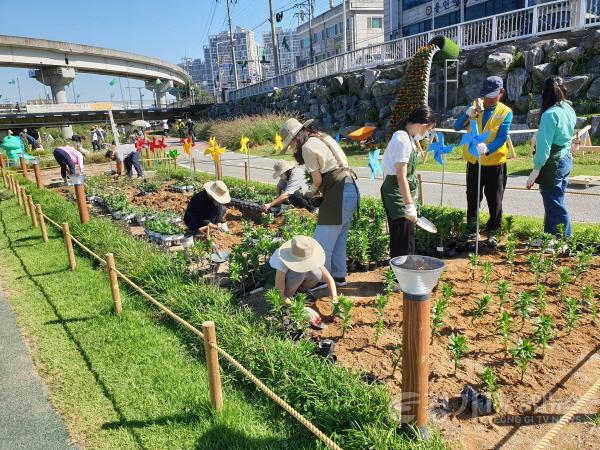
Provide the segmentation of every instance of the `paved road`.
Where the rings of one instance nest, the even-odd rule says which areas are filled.
[[[34,368],[31,358],[18,330],[14,315],[7,301],[0,292],[0,449],[57,450],[76,448],[69,444],[69,437],[62,420],[49,404],[42,382]]]
[[[503,204],[505,214],[511,214],[538,217],[543,217],[544,213],[541,196],[537,190],[524,190],[527,176],[509,176]],[[587,188],[569,187],[567,195],[567,205],[573,220],[579,222],[600,223],[600,186]],[[446,173],[445,180],[443,205],[466,209],[465,177],[464,173]],[[440,205],[442,172],[426,172],[421,172],[424,184],[424,199],[426,204]],[[273,159],[250,156],[250,178],[255,181],[260,181],[275,184],[272,175]],[[227,152],[222,156],[223,175],[244,178],[244,162],[248,160],[244,155],[237,152]],[[369,196],[379,196],[380,180],[371,181],[369,168],[361,167],[355,170],[359,176],[359,187],[362,195]],[[199,143],[194,149],[194,158],[196,162],[197,169],[209,172],[214,172],[214,166],[211,158],[202,154],[207,143]],[[178,162],[182,165],[187,166],[187,156],[182,156]],[[482,210],[487,210],[487,206],[484,198],[482,205]]]

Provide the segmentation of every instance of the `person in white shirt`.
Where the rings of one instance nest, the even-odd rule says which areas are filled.
[[[132,168],[135,168],[138,178],[143,178],[143,170],[139,161],[139,154],[136,149],[134,144],[123,144],[119,145],[116,145],[114,150],[108,150],[105,155],[105,158],[123,163],[128,177],[132,178]],[[118,163],[117,168],[117,176],[121,176],[120,167]]]
[[[91,134],[92,148],[93,151],[100,150],[100,146],[98,133],[96,127],[93,127],[90,131]]]
[[[416,249],[415,238],[415,224],[417,220],[417,209],[416,202],[419,184],[415,173],[417,161],[416,141],[420,141],[435,127],[436,119],[431,109],[427,106],[422,106],[412,111],[400,125],[399,129],[393,134],[385,150],[382,164],[384,175],[384,181],[381,188],[381,194],[389,225],[390,243],[390,257],[414,254]]]
[[[273,179],[278,180],[276,188],[276,198],[270,202],[263,205],[263,211],[277,213],[281,211],[280,205],[288,203],[298,208],[305,208],[312,212],[314,209],[304,196],[308,189],[305,169],[303,165],[298,165],[293,161],[277,160],[273,167]]]
[[[84,173],[84,156],[81,152],[70,146],[62,146],[54,149],[53,155],[55,159],[60,166],[62,179],[64,183],[67,183],[67,170],[69,175],[75,175],[78,167],[80,175]]]

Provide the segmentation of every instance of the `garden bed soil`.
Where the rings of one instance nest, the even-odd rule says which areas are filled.
[[[519,373],[505,351],[495,323],[500,311],[495,285],[500,278],[507,278],[512,288],[511,299],[519,292],[532,288],[534,282],[525,251],[520,251],[515,272],[512,277],[501,253],[481,258],[492,262],[494,270],[490,292],[494,295],[488,315],[472,321],[471,311],[485,290],[478,274],[476,282],[471,280],[467,260],[446,260],[447,270],[442,280],[453,285],[454,291],[441,337],[434,337],[430,352],[430,400],[431,422],[442,431],[446,440],[459,448],[473,449],[502,447],[507,448],[528,447],[543,436],[552,426],[596,380],[600,369],[600,336],[598,329],[600,322],[592,325],[590,314],[585,312],[571,334],[567,335],[566,325],[557,291],[558,271],[551,275],[547,284],[548,307],[546,313],[554,317],[556,328],[555,339],[543,360],[539,358],[533,361],[521,385]],[[392,377],[392,357],[402,339],[402,294],[393,294],[385,310],[385,330],[376,345],[374,340],[375,310],[374,296],[381,292],[385,267],[372,272],[351,274],[348,278],[349,284],[339,290],[352,299],[355,305],[351,311],[353,327],[343,337],[340,321],[331,321],[332,307],[327,299],[317,300],[315,307],[328,325],[323,331],[310,331],[310,336],[317,340],[328,338],[337,342],[336,355],[340,364],[373,375],[388,385],[393,396],[399,396],[402,380],[401,363]],[[481,391],[480,374],[485,366],[494,368],[500,380],[501,412],[492,416],[472,418],[469,411],[460,412],[460,393],[467,383]],[[555,440],[552,448],[596,448],[600,437],[600,427],[595,427],[581,414],[577,418],[581,423],[569,424]],[[596,295],[600,294],[600,257],[595,257],[593,264],[577,283],[567,288],[567,295],[581,300],[581,286],[593,284]],[[469,350],[456,374],[448,346],[448,336],[455,331],[467,337]],[[515,317],[515,331],[511,338],[532,336],[533,326],[528,322],[520,332],[521,320]],[[578,413],[595,415],[600,404],[597,397]],[[566,258],[558,262],[573,267]],[[441,292],[435,292],[433,298],[439,297]],[[504,307],[511,311],[510,303]]]

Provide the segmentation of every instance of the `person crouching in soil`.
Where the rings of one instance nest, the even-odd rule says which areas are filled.
[[[185,224],[190,231],[196,233],[199,231],[205,233],[209,238],[211,232],[216,230],[227,231],[227,225],[225,218],[227,211],[226,204],[230,203],[231,199],[229,191],[226,184],[219,180],[212,182],[208,182],[204,184],[204,190],[192,196],[187,206],[183,219]]]

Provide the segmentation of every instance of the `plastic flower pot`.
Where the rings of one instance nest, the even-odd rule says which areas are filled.
[[[451,39],[442,35],[438,35],[440,36],[436,36],[429,41],[428,45],[435,45],[439,47],[440,51],[434,57],[436,61],[441,61],[451,59],[457,59],[460,52],[460,48],[458,44]]]
[[[87,202],[89,203],[93,203],[96,199],[97,198],[93,195],[88,195],[86,198]]]
[[[81,185],[85,183],[85,175],[70,175],[70,180],[73,184],[74,185]]]
[[[181,216],[177,216],[175,217],[174,217],[169,221],[173,224],[177,224],[181,222],[182,222],[182,220]]]
[[[114,211],[110,213],[115,220],[121,220],[121,219],[123,216],[121,212],[119,211]]]
[[[189,236],[185,236],[181,239],[180,243],[183,247],[184,248],[188,248],[192,247],[194,243],[193,236],[191,235]]]
[[[171,236],[172,245],[179,245],[181,241],[184,237],[185,236],[181,234],[179,235],[175,235]]]
[[[129,222],[133,219],[134,219],[135,215],[134,213],[128,213],[130,214],[123,215],[121,219],[121,220]]]

